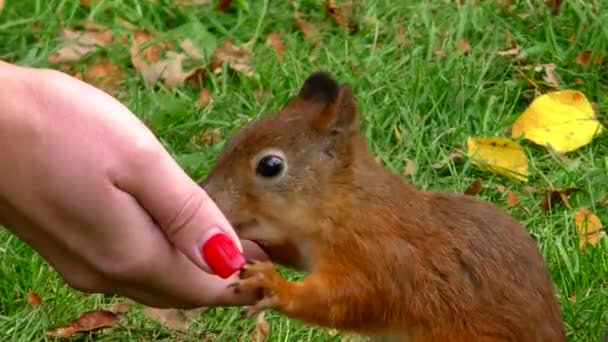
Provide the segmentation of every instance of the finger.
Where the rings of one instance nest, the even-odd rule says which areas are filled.
[[[114,247],[112,262],[115,266],[114,276],[117,280],[117,292],[150,306],[182,308],[191,308],[200,306],[233,305],[248,305],[254,302],[257,298],[255,293],[236,294],[227,286],[238,279],[238,273],[224,279],[212,274],[204,272],[178,249],[168,241],[158,226],[129,194],[117,192],[114,200],[123,210],[112,215],[114,227],[122,227],[121,238]],[[254,244],[246,242],[248,256],[264,256],[263,252]]]
[[[237,271],[246,262],[242,254],[242,247],[236,234],[226,218],[206,192],[189,177],[162,147],[159,143],[155,142],[135,153],[134,162],[117,177],[116,184],[119,188],[133,195],[159,225],[169,240],[193,262],[204,270],[226,277]]]

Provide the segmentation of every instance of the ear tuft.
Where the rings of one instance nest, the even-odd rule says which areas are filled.
[[[339,93],[339,85],[329,73],[320,71],[312,74],[305,81],[298,95],[302,99],[307,101],[323,103],[324,104],[329,104],[335,101]]]

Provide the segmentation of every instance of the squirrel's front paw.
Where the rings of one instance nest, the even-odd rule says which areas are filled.
[[[271,262],[249,261],[244,265],[239,274],[239,281],[230,285],[236,293],[244,291],[251,291],[262,290],[264,296],[257,303],[247,309],[244,313],[246,317],[250,317],[262,311],[270,309],[277,309],[279,305],[279,295],[278,297],[279,288],[284,281],[280,275],[276,271]]]

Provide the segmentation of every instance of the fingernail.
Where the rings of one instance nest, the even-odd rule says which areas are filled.
[[[225,279],[227,278],[242,268],[246,261],[244,257],[231,239],[230,239],[224,234],[219,233],[212,236],[206,241],[202,248],[203,255],[207,263],[214,273]]]

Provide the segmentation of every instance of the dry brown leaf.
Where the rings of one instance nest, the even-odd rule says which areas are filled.
[[[497,51],[497,55],[502,56],[515,56],[520,57],[521,55],[521,49],[517,46]]]
[[[341,4],[341,6],[335,4],[333,0],[324,0],[324,6],[327,13],[338,25],[349,28],[349,34],[355,34],[358,30],[358,26],[356,22],[352,19],[352,10],[354,5],[353,2],[348,1]]]
[[[581,191],[581,188],[568,188],[566,189],[549,189],[547,193],[543,198],[541,202],[541,207],[544,212],[549,212],[553,208],[555,203],[561,201],[567,209],[571,209],[568,198],[573,193]]]
[[[188,38],[181,42],[180,43],[180,48],[189,56],[187,57],[198,59],[204,59],[204,55],[202,51],[195,46],[191,39]]]
[[[117,313],[107,310],[93,310],[83,313],[80,317],[69,322],[66,326],[47,331],[45,334],[46,336],[61,337],[68,338],[80,332],[88,332],[113,327],[122,319],[124,313]]]
[[[175,5],[184,7],[189,6],[206,5],[211,4],[212,1],[210,0],[178,0],[174,2]]]
[[[199,108],[205,108],[209,103],[211,99],[211,93],[209,89],[205,88],[203,88],[200,93],[199,96],[198,104]]]
[[[598,217],[586,207],[581,207],[574,215],[574,219],[577,233],[579,237],[579,248],[584,251],[588,243],[595,246],[605,234],[602,224]]]
[[[561,6],[563,0],[547,0],[546,3],[546,4],[553,13],[554,14],[559,14],[559,13]]]
[[[216,5],[216,10],[221,11],[227,11],[231,9],[232,7],[232,0],[220,0],[217,6]]]
[[[561,83],[561,78],[555,71],[555,64],[545,64],[544,67],[545,76],[543,78],[544,81],[555,88],[558,88]]]
[[[465,54],[465,55],[469,53],[471,49],[470,45],[467,38],[462,38],[456,42],[456,46],[460,53]]]
[[[145,82],[151,85],[155,84],[158,80],[163,80],[163,84],[167,87],[174,87],[182,85],[185,81],[201,73],[201,70],[197,68],[185,71],[183,69],[183,64],[185,59],[190,58],[203,57],[202,53],[188,40],[183,41],[180,45],[186,53],[178,53],[174,51],[167,51],[164,59],[160,59],[163,49],[172,47],[169,42],[162,42],[148,47],[141,51],[139,50],[141,45],[155,38],[155,35],[143,30],[135,32],[130,51],[132,64],[142,76]]]
[[[403,173],[404,176],[409,176],[413,174],[415,170],[415,165],[414,161],[408,158],[407,158],[405,162]]]
[[[88,67],[83,77],[84,81],[91,84],[108,93],[114,95],[117,90],[119,89],[123,82],[125,77],[125,73],[123,69],[117,65],[109,61],[105,60]]]
[[[230,68],[237,72],[241,72],[247,76],[254,76],[254,71],[249,63],[249,59],[252,53],[249,49],[250,42],[237,47],[229,40],[225,40],[214,52],[213,57],[214,61],[212,69],[212,72],[217,73],[221,72],[221,63],[227,63]]]
[[[202,139],[202,143],[206,145],[213,145],[219,143],[221,140],[221,132],[219,128],[215,128],[209,133],[203,135]]]
[[[78,26],[85,30],[63,29],[60,39],[62,48],[48,56],[49,63],[58,64],[79,61],[100,46],[103,47],[108,45],[112,40],[113,35],[111,30],[104,26],[90,23],[84,23]]]
[[[267,44],[271,46],[279,56],[282,56],[284,52],[285,48],[284,44],[282,42],[281,35],[278,33],[270,33],[267,38]]]
[[[205,307],[189,310],[175,309],[162,309],[150,307],[144,307],[143,313],[148,318],[159,323],[164,326],[172,330],[179,331],[187,331],[191,325],[193,321],[197,319],[207,308]]]
[[[495,186],[498,192],[502,194],[506,192],[506,187],[502,185],[497,185]]]
[[[0,0],[0,13],[2,12],[4,5],[4,0]]]
[[[436,163],[431,166],[434,169],[441,169],[448,165],[451,162],[456,162],[461,161],[464,159],[464,155],[462,151],[452,151],[454,152],[450,152],[446,158],[440,162]]]
[[[42,299],[41,298],[37,293],[33,291],[29,291],[27,294],[27,302],[31,307],[35,307],[41,304]]]
[[[265,312],[263,311],[256,315],[256,323],[251,333],[251,342],[264,342],[268,341],[269,329],[269,323],[265,319]]]
[[[523,189],[526,193],[531,194],[536,193],[536,188],[535,188],[531,186],[524,186]]]
[[[581,66],[585,68],[588,66],[590,55],[591,57],[591,51],[589,51],[588,50],[580,53],[577,57],[577,63]]]
[[[475,196],[480,193],[483,188],[483,184],[481,180],[481,179],[478,178],[472,183],[468,186],[464,193],[465,195],[474,196]]]
[[[511,191],[511,192],[508,193],[506,201],[508,206],[512,207],[518,204],[519,200],[517,193]]]
[[[317,34],[315,27],[305,21],[304,20],[301,13],[296,11],[294,14],[295,20],[298,27],[305,37],[310,38],[315,38]]]

